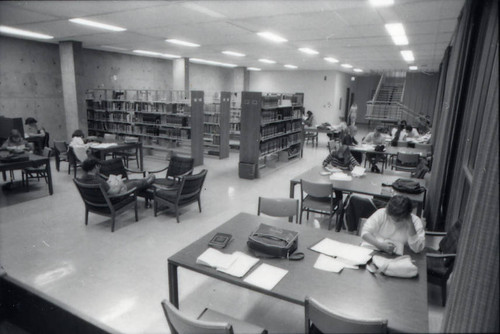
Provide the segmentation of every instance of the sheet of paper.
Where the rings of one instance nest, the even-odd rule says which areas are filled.
[[[244,281],[255,286],[268,290],[272,290],[276,285],[289,271],[276,267],[263,263],[249,275],[244,279]]]
[[[238,258],[232,254],[225,254],[213,248],[210,247],[197,258],[196,263],[200,264],[219,269],[228,269],[235,261]]]
[[[330,272],[339,273],[344,268],[344,264],[341,262],[332,257],[324,255],[325,254],[319,254],[318,258],[314,265],[314,268]]]
[[[365,174],[365,168],[364,168],[360,166],[355,166],[352,171],[351,174],[352,176],[359,177]]]
[[[90,147],[95,148],[108,148],[113,146],[117,146],[117,143],[93,143],[89,145]]]
[[[351,181],[352,179],[353,178],[349,175],[345,174],[341,172],[336,172],[338,173],[332,173],[334,174],[330,175],[330,180],[343,181]]]
[[[235,260],[227,269],[219,268],[217,270],[230,275],[237,277],[243,277],[260,259],[245,254],[241,252],[235,252],[232,254],[235,258]]]
[[[311,247],[311,250],[331,256],[339,257],[348,261],[352,265],[361,265],[365,264],[370,260],[372,251],[373,250],[362,247],[354,245],[344,243],[333,240],[328,238],[325,238],[315,245]]]

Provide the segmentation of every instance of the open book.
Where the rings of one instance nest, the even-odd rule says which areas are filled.
[[[221,272],[237,277],[243,277],[259,260],[259,259],[237,251],[231,254],[226,254],[210,247],[197,258],[196,263],[211,267]]]

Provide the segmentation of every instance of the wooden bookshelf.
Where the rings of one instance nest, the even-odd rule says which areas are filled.
[[[203,164],[203,150],[197,147],[202,145],[201,135],[203,118],[203,92],[197,91],[190,92],[190,96],[186,96],[183,91],[137,90],[91,89],[86,92],[87,116],[89,135],[103,136],[105,133],[114,134],[119,138],[130,136],[138,137],[146,154],[154,154],[159,152],[167,156],[174,154],[194,157],[196,166]],[[200,135],[195,134],[198,130]]]
[[[241,117],[240,157],[239,174],[241,178],[253,178],[259,176],[258,170],[266,165],[267,160],[277,156],[280,161],[287,161],[294,158],[300,158],[303,139],[302,133],[303,129],[302,122],[303,109],[302,105],[303,99],[303,94],[264,94],[260,92],[242,92]]]
[[[229,123],[230,127],[229,140],[229,144],[231,149],[238,149],[239,151],[240,146],[241,124],[241,92],[234,92],[231,94],[230,107],[230,121]]]
[[[229,92],[219,92],[206,97],[204,107],[204,125],[203,134],[204,140],[203,142],[205,154],[219,157],[219,159],[227,158],[229,155],[229,126],[230,94]]]

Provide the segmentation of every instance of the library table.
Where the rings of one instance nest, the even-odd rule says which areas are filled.
[[[381,154],[385,155],[387,159],[398,154],[398,153],[417,154],[421,157],[426,157],[429,151],[426,149],[420,149],[408,147],[398,147],[390,146],[390,144],[385,146],[385,151],[379,152],[374,150],[374,145],[366,146],[362,144],[361,145],[349,146],[350,152],[359,152],[366,156],[367,153],[374,153]],[[383,173],[383,166],[382,171]]]
[[[298,305],[303,306],[306,296],[314,298],[329,308],[360,319],[367,318],[387,319],[389,330],[401,332],[428,332],[427,282],[426,263],[425,253],[416,254],[407,248],[404,253],[410,255],[418,268],[418,277],[409,279],[397,278],[372,274],[362,266],[358,270],[344,268],[340,273],[332,273],[312,268],[320,254],[308,249],[326,237],[340,242],[359,245],[362,239],[358,236],[309,227],[245,213],[241,213],[173,255],[168,260],[169,297],[171,302],[179,308],[179,284],[177,272],[179,267],[205,275],[215,279]],[[207,249],[209,240],[218,232],[231,234],[233,239],[222,252],[228,254],[239,251],[252,256],[247,247],[246,243],[251,232],[255,231],[260,223],[263,223],[300,232],[297,251],[305,254],[304,260],[292,261],[284,259],[262,259],[242,278],[231,276],[204,265],[196,263],[196,258]],[[263,263],[289,271],[270,291],[247,283],[243,279]],[[241,300],[235,300],[229,304],[237,305]]]
[[[53,187],[51,171],[50,163],[50,159],[47,157],[36,155],[28,152],[28,160],[23,161],[5,162],[0,162],[0,171],[4,172],[10,170],[22,170],[28,167],[33,167],[40,166],[45,164],[48,182],[49,194],[52,195],[53,193]]]
[[[141,142],[131,142],[127,143],[123,142],[121,143],[117,143],[117,145],[110,146],[108,147],[90,146],[91,151],[101,160],[105,160],[106,155],[110,153],[124,151],[131,149],[137,149],[139,152],[139,170],[144,170],[143,163],[143,148]]]
[[[387,175],[376,173],[366,172],[362,177],[352,177],[352,181],[346,181],[330,180],[330,175],[321,175],[320,173],[326,170],[320,166],[316,166],[290,180],[290,198],[294,198],[295,186],[300,183],[301,179],[316,183],[331,183],[334,189],[349,194],[355,193],[386,198],[388,199],[395,195],[402,195],[407,196],[411,201],[417,205],[417,215],[421,217],[424,206],[426,193],[414,194],[402,193],[395,190],[392,187],[382,186],[382,184],[391,184],[402,176]],[[417,182],[423,187],[425,187],[425,181],[422,179],[412,179]]]

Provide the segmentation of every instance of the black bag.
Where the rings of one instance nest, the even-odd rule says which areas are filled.
[[[396,190],[400,192],[412,194],[419,194],[426,190],[425,189],[425,188],[421,186],[416,180],[407,179],[400,178],[393,182],[392,187]]]
[[[303,254],[301,253],[294,254],[298,256],[291,257],[292,253],[297,249],[298,243],[298,232],[279,228],[264,224],[260,224],[257,230],[250,235],[246,245],[259,257],[278,258],[303,259]]]
[[[374,149],[375,152],[384,152],[385,150],[385,145],[376,145]]]

